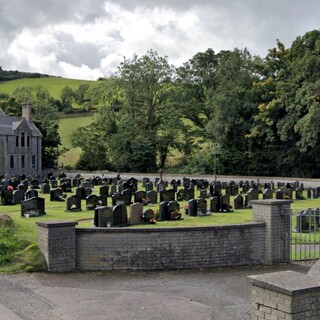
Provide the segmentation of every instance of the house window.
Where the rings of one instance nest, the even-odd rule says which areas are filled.
[[[27,146],[29,149],[30,145],[30,136],[27,136]]]
[[[21,132],[21,147],[25,147],[25,132]]]
[[[14,168],[14,155],[11,155],[10,158],[10,168]]]
[[[36,166],[36,156],[34,155],[32,155],[32,168],[35,168]]]
[[[21,155],[21,168],[25,168],[25,155]]]
[[[19,136],[16,136],[16,147],[19,147]]]

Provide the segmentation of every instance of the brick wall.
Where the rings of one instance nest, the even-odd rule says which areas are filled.
[[[258,200],[252,201],[253,209],[253,215],[255,222],[241,225],[179,228],[145,228],[141,229],[125,228],[75,228],[76,222],[46,222],[38,223],[39,235],[39,245],[48,264],[48,271],[95,270],[102,270],[123,269],[144,270],[206,268],[225,266],[235,266],[253,264],[267,264],[287,261],[290,250],[290,219],[284,213],[290,206],[291,201],[285,200]]]
[[[76,268],[82,270],[98,270],[127,269],[146,270],[169,269],[208,268],[222,266],[233,266],[264,263],[264,235],[265,223],[253,223],[242,225],[182,228],[134,229],[114,228],[76,228],[76,248],[77,252],[76,263]]]
[[[275,320],[315,320],[320,319],[320,281],[315,281],[314,277],[296,272],[290,271],[278,272],[248,277],[252,284],[252,300],[253,304],[252,315],[252,320],[260,320],[264,319]]]

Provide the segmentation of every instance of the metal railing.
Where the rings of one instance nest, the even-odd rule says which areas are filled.
[[[292,212],[291,219],[292,232],[291,233],[291,261],[304,261],[320,259],[320,208],[313,209],[309,208],[296,212]]]

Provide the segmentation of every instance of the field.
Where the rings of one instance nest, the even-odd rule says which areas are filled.
[[[88,125],[92,122],[93,118],[92,114],[84,115],[81,114],[78,116],[71,115],[69,116],[60,117],[59,122],[59,134],[61,138],[62,147],[70,149],[65,153],[59,157],[58,162],[58,167],[67,166],[74,166],[78,160],[81,152],[81,148],[73,148],[71,144],[71,135],[77,128]]]
[[[57,77],[48,77],[44,78],[36,78],[32,79],[28,78],[9,81],[0,82],[0,93],[6,93],[12,95],[15,89],[21,87],[37,87],[41,86],[47,88],[53,98],[58,99],[60,98],[60,94],[63,87],[68,86],[72,88],[73,90],[78,88],[82,84],[88,84],[90,85],[95,83],[95,81],[84,80],[70,79],[63,78]]]

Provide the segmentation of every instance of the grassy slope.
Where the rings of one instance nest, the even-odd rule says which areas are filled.
[[[80,127],[85,126],[91,123],[93,119],[92,115],[83,115],[75,117],[73,116],[60,118],[59,123],[59,133],[61,138],[62,146],[69,149],[65,154],[59,157],[58,162],[59,166],[63,165],[74,166],[78,159],[81,152],[81,148],[73,148],[71,144],[71,135],[76,129]]]
[[[0,93],[6,93],[10,95],[13,93],[16,88],[21,87],[36,87],[41,86],[46,87],[49,91],[52,97],[59,100],[61,89],[66,86],[70,86],[73,90],[78,88],[82,84],[94,84],[95,81],[84,80],[68,79],[57,77],[46,77],[48,78],[22,79],[0,82]]]
[[[42,86],[48,89],[52,97],[56,99],[59,99],[62,88],[68,86],[75,90],[82,84],[94,84],[95,81],[80,80],[72,79],[67,79],[59,77],[49,77],[45,78],[38,78],[32,79],[28,78],[9,81],[0,82],[0,93],[6,93],[10,95],[13,93],[16,88],[23,87],[35,87]],[[82,114],[80,116],[70,115],[61,117],[59,124],[59,132],[62,142],[62,147],[71,149],[58,159],[59,167],[62,163],[65,165],[74,166],[78,159],[81,152],[81,148],[72,148],[70,140],[70,136],[74,130],[82,126],[85,126],[92,121],[92,115]]]

